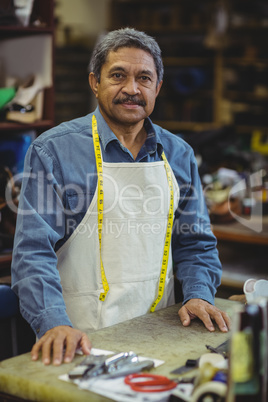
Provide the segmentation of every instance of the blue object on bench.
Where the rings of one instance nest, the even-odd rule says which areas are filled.
[[[10,318],[18,314],[19,310],[19,305],[18,298],[16,295],[8,285],[0,285],[0,318]]]
[[[10,319],[11,338],[12,344],[12,356],[16,356],[18,353],[17,326],[16,316],[19,314],[19,305],[18,298],[16,295],[8,285],[0,285],[0,319]]]

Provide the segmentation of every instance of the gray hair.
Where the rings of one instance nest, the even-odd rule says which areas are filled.
[[[99,82],[100,82],[100,75],[102,66],[105,64],[110,51],[116,51],[120,48],[125,47],[130,47],[142,49],[153,57],[157,74],[157,85],[163,78],[164,68],[160,48],[155,39],[145,33],[132,28],[122,28],[110,32],[100,39],[95,46],[91,58],[89,65],[89,72],[93,72]]]

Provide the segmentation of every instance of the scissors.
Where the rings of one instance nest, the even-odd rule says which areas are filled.
[[[144,373],[137,373],[135,374],[131,374],[125,377],[124,383],[131,387],[132,390],[140,392],[158,392],[167,391],[177,387],[178,384],[174,381],[164,376],[154,374]]]

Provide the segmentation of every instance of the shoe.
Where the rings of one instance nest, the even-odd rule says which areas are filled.
[[[34,0],[14,0],[15,12],[15,14],[20,23],[24,26],[28,26],[29,24],[33,6]]]
[[[12,100],[8,105],[8,106],[13,103],[14,103],[18,104],[22,106],[26,106],[32,103],[38,92],[40,92],[44,87],[42,81],[39,76],[32,75],[26,79],[25,82],[18,87],[15,97]]]
[[[43,89],[36,96],[31,103],[25,106],[16,103],[12,103],[6,110],[6,117],[5,115],[6,120],[16,122],[29,124],[41,119],[43,114]]]
[[[42,118],[43,112],[43,108],[44,90],[42,82],[40,78],[36,76],[32,75],[21,85],[19,86],[15,96],[12,101],[7,104],[5,109],[6,113],[5,119],[9,121],[14,121],[22,123],[32,123]]]

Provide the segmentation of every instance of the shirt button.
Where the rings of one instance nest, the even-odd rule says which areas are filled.
[[[40,332],[40,328],[39,327],[36,331],[36,333],[39,333]]]

